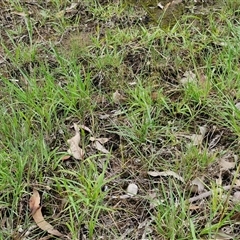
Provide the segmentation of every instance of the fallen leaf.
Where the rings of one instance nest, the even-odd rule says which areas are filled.
[[[240,201],[240,191],[236,191],[235,193],[234,191],[233,198],[233,202],[235,203],[239,203]]]
[[[173,0],[171,4],[178,4],[182,3],[183,0]]]
[[[207,126],[200,126],[199,129],[201,134],[194,134],[190,135],[184,134],[177,134],[177,136],[181,136],[189,139],[192,141],[191,145],[195,146],[199,146],[201,145],[204,138],[207,132]]]
[[[136,184],[132,183],[128,185],[127,190],[127,194],[131,196],[137,195],[138,190],[138,186]]]
[[[202,208],[200,206],[192,204],[189,205],[189,210],[196,210]]]
[[[109,138],[100,138],[90,137],[90,141],[93,141],[91,142],[96,141],[97,141],[101,143],[102,144],[104,144],[108,142],[109,140]]]
[[[111,153],[98,141],[94,141],[93,144],[94,148],[95,148],[101,152],[107,154]]]
[[[216,233],[214,239],[215,240],[227,240],[234,239],[234,236],[229,234],[224,233],[222,230],[218,230],[220,231]]]
[[[217,135],[213,138],[211,140],[208,145],[209,150],[210,149],[213,149],[219,142],[220,141],[223,134],[223,130],[220,134],[215,134]]]
[[[218,179],[217,177],[215,181],[217,185],[222,186],[222,171],[220,170],[218,175]]]
[[[112,98],[114,103],[117,103],[118,104],[123,102],[127,99],[125,97],[120,94],[118,90],[116,90],[113,94]]]
[[[196,82],[197,80],[196,74],[195,74],[191,71],[186,71],[183,75],[183,77],[180,81],[180,83],[183,85],[187,85],[185,84]]]
[[[66,8],[66,12],[70,12],[75,11],[76,7],[80,4],[77,2],[76,3],[72,3],[71,6]]]
[[[152,176],[152,177],[167,176],[171,176],[179,180],[184,183],[185,182],[183,178],[176,173],[172,171],[168,170],[166,171],[159,172],[157,171],[148,171],[148,175]]]
[[[202,193],[204,191],[205,187],[202,180],[201,179],[197,177],[196,179],[195,177],[195,179],[191,181],[190,186],[190,191],[193,193]]]
[[[234,215],[232,215],[230,219],[235,221],[236,222],[240,222],[240,212],[235,213]]]
[[[11,12],[11,13],[19,16],[26,17],[29,15],[23,12],[19,12],[13,11],[15,12]]]
[[[40,207],[40,196],[37,190],[33,189],[33,193],[29,201],[29,207],[31,211],[31,214],[34,214]]]
[[[99,117],[99,119],[103,120],[107,119],[112,115],[106,114],[100,114]]]
[[[148,195],[150,202],[150,207],[149,205],[150,209],[151,209],[161,205],[164,201],[165,200],[160,200],[159,197],[159,193],[158,195],[159,190],[157,189],[152,189],[148,194]]]
[[[71,158],[71,156],[70,155],[66,155],[62,157],[61,160],[64,161],[65,161]]]
[[[235,162],[230,162],[226,161],[224,157],[220,159],[219,164],[221,167],[221,169],[226,170],[233,169],[235,166],[236,165]]]
[[[29,201],[29,207],[31,211],[32,216],[35,222],[39,228],[43,230],[48,232],[49,234],[60,237],[61,237],[65,236],[59,232],[60,231],[54,229],[52,225],[47,222],[43,217],[41,210],[40,201],[40,196],[38,191],[34,189],[33,192],[33,193]]]
[[[80,136],[79,129],[78,125],[74,123],[75,135],[75,136],[68,140],[67,139],[67,143],[68,143],[70,148],[68,149],[68,153],[73,155],[74,158],[80,160],[83,158],[84,152],[79,146],[80,140]]]
[[[78,125],[79,128],[83,129],[91,134],[93,134],[91,130],[91,129],[84,125]]]
[[[192,141],[192,145],[197,146],[201,145],[204,137],[201,135],[196,134],[192,134],[190,137],[190,138]]]

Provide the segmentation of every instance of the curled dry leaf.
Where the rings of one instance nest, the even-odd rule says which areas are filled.
[[[201,193],[203,192],[205,188],[203,182],[200,178],[196,177],[198,178],[196,178],[193,180],[192,181],[190,184],[190,191],[193,193]]]
[[[109,138],[100,138],[90,137],[90,141],[92,141],[93,147],[101,152],[106,153],[104,154],[109,154],[110,152],[101,144],[103,144],[109,141]]]
[[[234,163],[236,162],[229,162],[227,161],[223,158],[221,158],[219,162],[219,164],[221,167],[221,169],[225,170],[229,170],[234,168],[236,164]]]
[[[107,154],[111,153],[98,141],[94,141],[93,144],[94,148],[95,148],[101,152]]]
[[[84,125],[79,125],[78,124],[79,128],[83,129],[91,134],[93,134],[91,130],[91,129]]]
[[[109,138],[100,138],[90,137],[90,141],[93,141],[91,142],[96,141],[97,141],[101,143],[102,144],[104,144],[108,142],[109,140]]]
[[[205,126],[199,126],[199,129],[201,134],[194,134],[190,136],[191,141],[192,139],[192,144],[195,146],[199,146],[201,145],[203,140],[205,136],[207,131],[207,127]]]
[[[66,155],[61,158],[62,161],[66,161],[66,160],[70,159],[71,156],[70,155]]]
[[[185,182],[183,178],[176,173],[172,171],[168,170],[166,171],[159,172],[155,171],[148,171],[148,175],[152,176],[152,177],[167,176],[171,176],[179,180],[184,183]]]
[[[67,141],[67,142],[69,145],[68,153],[73,155],[74,158],[80,160],[83,158],[84,152],[79,146],[80,141],[80,137],[79,128],[77,124],[75,123],[74,122],[75,136],[68,140]]]
[[[49,234],[60,237],[64,237],[64,235],[59,232],[60,231],[54,229],[52,225],[47,222],[43,217],[41,210],[40,201],[40,196],[38,191],[34,189],[33,192],[33,193],[29,201],[29,207],[31,211],[32,216],[35,222],[39,228],[43,230],[48,232]]]
[[[33,193],[29,201],[29,207],[31,211],[32,216],[40,207],[40,196],[37,190],[33,189]]]

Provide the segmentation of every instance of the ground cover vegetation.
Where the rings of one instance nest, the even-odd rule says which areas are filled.
[[[32,1],[6,0],[0,2],[0,152],[0,239],[183,239],[239,239],[240,201],[239,149],[240,126],[240,29],[239,25],[240,3],[236,0],[202,1],[156,1],[92,0],[72,1],[64,0]]]

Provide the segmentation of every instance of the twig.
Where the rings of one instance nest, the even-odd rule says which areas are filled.
[[[192,203],[198,200],[209,197],[210,196],[213,194],[213,191],[210,191],[203,193],[197,196],[191,198],[187,200],[189,203]],[[238,188],[238,186],[227,185],[227,186],[222,187],[223,190],[228,190],[232,188]]]

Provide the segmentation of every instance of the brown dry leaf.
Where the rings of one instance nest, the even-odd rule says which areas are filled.
[[[54,229],[53,226],[46,221],[44,219],[41,211],[40,200],[40,196],[37,190],[36,191],[34,188],[33,193],[29,201],[29,205],[31,212],[33,218],[38,227],[43,230],[48,232],[49,234],[60,237],[61,237],[65,236],[59,232],[60,231]]]
[[[113,94],[112,98],[114,103],[117,103],[118,104],[123,102],[127,99],[122,95],[120,94],[118,90],[116,90]]]
[[[181,84],[184,85],[188,84],[189,83],[193,83],[197,82],[197,79],[196,74],[195,74],[191,71],[186,71],[183,75],[183,77],[180,81]]]
[[[29,207],[31,211],[31,214],[34,214],[40,207],[40,196],[37,190],[33,189],[33,193],[29,201]]]
[[[66,160],[70,159],[71,156],[70,155],[66,155],[61,158],[62,161],[66,161]]]
[[[95,148],[101,152],[107,154],[111,153],[98,141],[94,141],[93,144],[94,148]]]
[[[24,12],[19,12],[13,11],[15,12],[11,12],[11,13],[19,16],[26,17],[28,16],[28,14]]]
[[[235,213],[234,215],[232,215],[230,219],[235,221],[236,222],[240,222],[240,212]]]
[[[234,236],[229,234],[224,233],[222,230],[218,230],[220,231],[216,233],[214,239],[215,240],[227,240],[234,239]]]
[[[177,136],[181,136],[191,140],[192,141],[191,145],[195,146],[199,146],[201,145],[204,138],[207,132],[207,126],[200,126],[199,129],[201,134],[194,134],[190,135],[184,134],[177,134]]]
[[[201,145],[203,140],[205,136],[207,131],[207,127],[205,126],[199,126],[199,129],[201,134],[197,135],[199,134],[194,134],[191,136],[190,137],[191,141],[192,139],[192,144],[196,146],[197,146]]]
[[[234,191],[233,198],[233,202],[235,203],[239,203],[240,201],[240,191],[236,191],[235,193]]]
[[[193,193],[202,193],[204,190],[205,189],[202,179],[201,179],[197,177],[195,179],[191,181],[190,186],[190,191]]]
[[[199,206],[194,204],[190,204],[189,206],[189,210],[196,210],[202,208]]]
[[[234,168],[236,164],[234,163],[236,162],[230,162],[226,161],[224,157],[220,159],[219,164],[220,165],[222,170],[229,170]]]
[[[218,175],[218,179],[217,177],[215,181],[217,185],[222,186],[222,172],[221,169]]]
[[[66,8],[66,12],[70,12],[75,11],[77,7],[79,4],[78,2],[74,2],[76,3],[72,3],[71,6]]]
[[[148,175],[152,176],[152,177],[167,176],[171,176],[179,180],[184,183],[185,183],[184,179],[176,173],[172,171],[168,170],[166,171],[159,172],[157,171],[148,171]]]
[[[91,134],[93,134],[91,130],[91,129],[84,125],[79,125],[78,124],[79,128],[83,129]]]
[[[158,195],[159,189],[152,189],[148,194],[148,195],[150,202],[150,209],[154,208],[161,205],[164,201],[165,200],[160,200],[159,197],[159,193]]]
[[[93,141],[91,142],[97,141],[101,143],[102,144],[108,143],[107,142],[111,139],[109,138],[100,138],[90,137],[90,141]]]
[[[79,127],[78,126],[75,122],[74,124],[74,128],[76,133],[75,136],[68,140],[67,141],[68,145],[69,143],[70,148],[68,149],[68,153],[73,155],[74,158],[79,160],[83,159],[84,151],[79,147],[80,139]]]
[[[192,143],[194,146],[198,146],[201,145],[203,140],[203,136],[202,135],[194,134],[190,136],[191,141],[192,139]]]

